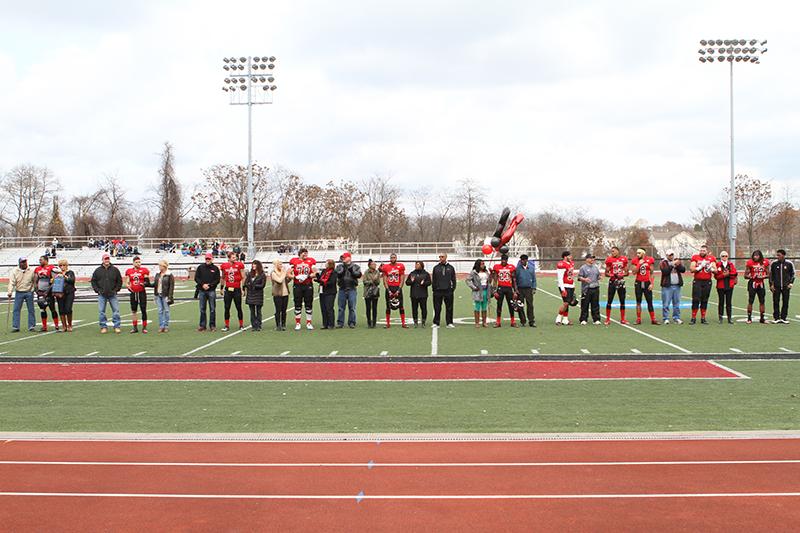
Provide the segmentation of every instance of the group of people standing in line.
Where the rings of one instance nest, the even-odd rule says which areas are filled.
[[[691,317],[690,324],[696,324],[699,311],[701,324],[707,324],[707,310],[713,284],[716,284],[718,296],[718,313],[719,323],[727,322],[732,325],[732,295],[740,274],[726,251],[721,251],[719,259],[715,258],[704,244],[691,258],[688,271],[692,276]],[[636,324],[642,324],[642,299],[646,300],[651,323],[658,326],[653,303],[653,293],[655,289],[655,259],[640,248],[632,259],[621,254],[618,247],[612,247],[610,255],[606,258],[604,275],[608,282],[605,324],[610,324],[614,299],[617,298],[620,314],[620,323],[626,325],[626,278],[633,273],[636,304]],[[747,281],[748,301],[746,322],[751,324],[755,299],[759,301],[759,323],[766,323],[765,312],[766,287],[773,293],[773,324],[788,324],[789,297],[795,278],[794,266],[786,257],[786,251],[781,249],[776,252],[777,259],[771,263],[760,250],[754,251],[746,263],[743,276]],[[668,250],[665,257],[659,262],[663,324],[682,324],[680,304],[683,278],[688,269],[672,250]],[[581,312],[579,321],[582,326],[588,324],[590,308],[592,323],[601,324],[599,300],[601,274],[594,255],[588,253],[577,274],[577,281],[581,282]],[[569,325],[569,307],[578,303],[574,295],[576,278],[572,253],[566,250],[557,266],[557,279],[563,302],[556,318],[556,324]]]
[[[275,330],[285,331],[290,295],[293,299],[295,330],[314,329],[312,322],[316,283],[323,329],[356,327],[357,285],[362,284],[368,328],[376,328],[378,323],[378,304],[382,291],[385,299],[385,328],[390,328],[392,313],[398,312],[401,328],[407,328],[403,289],[408,286],[414,327],[427,327],[429,294],[433,292],[433,328],[441,327],[443,306],[445,326],[452,328],[456,272],[443,253],[429,274],[420,260],[409,273],[394,253],[387,263],[379,265],[370,258],[365,269],[353,262],[350,253],[343,253],[337,262],[329,258],[321,269],[304,248],[285,265],[277,258],[268,274],[259,260],[253,260],[248,272],[239,254],[231,250],[225,263],[216,266],[213,253],[207,253],[193,275],[200,312],[198,331],[215,331],[217,294],[224,300],[224,331],[230,331],[232,308],[236,310],[239,329],[244,328],[243,302],[249,307],[252,331],[262,331],[265,292],[271,289],[275,311]],[[575,283],[580,282],[580,325],[604,323],[609,325],[615,298],[618,303],[621,324],[626,324],[626,278],[633,274],[636,303],[636,324],[642,324],[642,304],[645,300],[651,323],[658,326],[653,300],[656,260],[641,249],[630,259],[613,246],[602,274],[593,254],[588,254],[576,274],[572,253],[565,250],[555,272],[562,301],[555,323],[569,326],[569,308],[578,305]],[[175,279],[166,260],[161,260],[153,280],[137,255],[123,277],[107,252],[91,277],[91,286],[98,299],[100,333],[108,332],[107,305],[112,309],[112,327],[117,334],[121,332],[118,294],[124,284],[129,293],[133,333],[139,333],[139,314],[143,333],[147,333],[147,288],[151,288],[158,310],[159,332],[169,332],[170,308],[174,301]],[[490,269],[483,259],[476,260],[465,282],[471,291],[475,327],[487,327],[490,298],[497,300],[494,327],[501,327],[504,303],[508,305],[511,327],[525,326],[536,327],[534,312],[537,277],[535,264],[524,253],[514,265],[505,254]],[[19,332],[22,306],[28,304],[28,331],[35,331],[34,300],[41,311],[41,331],[48,331],[48,309],[55,331],[71,332],[76,277],[65,258],[50,266],[48,256],[41,256],[38,267],[30,268],[23,257],[9,277],[8,298],[14,297],[12,332]],[[692,277],[691,323],[707,324],[707,310],[713,283],[717,288],[719,322],[732,323],[732,296],[740,273],[724,250],[717,260],[704,245],[691,259],[688,270]],[[795,279],[794,265],[786,259],[786,250],[777,250],[777,259],[771,262],[757,249],[746,263],[744,273],[748,290],[747,323],[752,323],[753,305],[758,298],[760,322],[764,324],[767,286],[773,294],[773,323],[788,324],[789,295]],[[681,324],[681,292],[687,268],[671,249],[659,263],[663,324]],[[605,321],[600,321],[600,278],[608,279]]]

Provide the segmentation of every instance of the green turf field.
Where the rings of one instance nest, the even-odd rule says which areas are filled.
[[[800,361],[728,361],[724,364],[751,377],[747,380],[716,381],[712,380],[507,382],[352,382],[326,383],[228,382],[0,383],[0,431],[51,431],[354,432],[369,431],[396,432],[437,431],[497,432],[800,429]],[[128,335],[98,334],[95,304],[78,304],[74,334],[0,334],[0,352],[37,360],[44,354],[96,357],[106,355],[137,357],[183,355],[264,355],[288,353],[284,357],[307,355],[366,355],[379,360],[398,355],[459,355],[467,357],[482,354],[582,354],[601,358],[605,354],[695,353],[718,359],[750,352],[800,352],[796,313],[800,310],[800,298],[793,296],[792,325],[716,324],[716,308],[709,314],[712,324],[705,326],[555,326],[554,319],[558,301],[553,278],[543,278],[536,299],[537,328],[475,329],[470,323],[450,329],[368,330],[360,324],[356,330],[274,332],[268,321],[263,332],[196,333],[197,308],[196,301],[176,302],[170,334]],[[471,318],[469,294],[461,284],[455,317]],[[734,304],[739,318],[744,318],[745,292],[737,288]],[[271,316],[271,301],[266,307],[265,317]],[[178,295],[191,297],[189,290]]]

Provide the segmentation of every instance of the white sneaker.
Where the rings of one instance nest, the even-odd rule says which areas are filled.
[[[295,326],[295,331],[297,331],[301,330],[301,326],[298,322]]]
[[[562,325],[569,325],[570,323],[568,318],[567,317],[563,317],[562,321]]]
[[[674,322],[679,325],[683,324],[683,321],[680,319],[675,319]]]
[[[432,324],[431,327],[433,329],[438,329],[440,326],[437,324]]]
[[[670,323],[669,319],[664,319],[662,323],[665,325],[669,325]]]
[[[559,314],[560,315],[557,315],[555,322],[558,326],[559,325],[563,322],[562,321],[563,316]]]
[[[312,323],[307,323],[306,325],[306,329],[309,330],[313,330],[314,328]]]
[[[593,324],[597,326],[597,325],[601,325],[603,323],[600,321],[594,321],[594,323]]]
[[[455,326],[454,324],[449,324],[445,327],[452,329],[456,327]]]
[[[582,326],[587,325],[587,321],[581,321],[580,324]]]

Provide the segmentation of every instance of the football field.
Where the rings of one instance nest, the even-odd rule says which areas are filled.
[[[1,363],[16,361],[65,364],[77,361],[100,363],[230,361],[357,362],[532,361],[691,360],[715,362],[749,379],[579,379],[513,380],[509,379],[391,380],[292,380],[266,379],[262,381],[195,380],[5,381],[0,385],[0,426],[8,431],[386,432],[508,432],[649,431],[765,429],[797,429],[800,425],[800,347],[795,310],[791,325],[744,324],[745,290],[735,291],[735,325],[717,324],[715,304],[709,311],[710,325],[572,326],[555,326],[554,319],[559,302],[553,278],[542,277],[535,301],[537,328],[510,328],[506,319],[500,329],[473,327],[470,294],[462,283],[456,297],[456,329],[402,328],[395,322],[389,330],[364,327],[363,302],[359,300],[357,329],[319,330],[319,312],[315,306],[315,330],[273,332],[273,320],[265,321],[264,331],[196,332],[198,309],[188,283],[177,292],[169,334],[158,334],[152,324],[156,309],[151,309],[151,334],[130,334],[127,299],[122,298],[123,334],[98,334],[96,303],[77,304],[74,333],[0,334]],[[218,302],[218,327],[222,326],[222,304]],[[272,316],[271,300],[265,307],[265,319]],[[800,311],[800,298],[792,296],[793,307]],[[577,323],[577,308],[571,309],[570,318]],[[631,301],[627,318],[636,317]]]

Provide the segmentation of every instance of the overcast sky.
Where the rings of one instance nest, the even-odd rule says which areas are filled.
[[[728,64],[702,65],[697,58],[700,38],[767,38],[769,50],[761,65],[737,65],[735,72],[737,171],[773,180],[778,190],[785,185],[800,188],[800,39],[796,34],[800,8],[794,2],[479,1],[443,2],[434,0],[395,2],[144,0],[123,3],[97,0],[11,2],[2,0],[0,22],[0,173],[24,162],[50,166],[68,193],[91,190],[105,173],[116,173],[139,199],[157,179],[158,151],[167,139],[175,145],[179,180],[191,189],[203,168],[216,163],[246,163],[246,110],[229,106],[222,90],[222,56],[277,55],[275,104],[254,110],[254,157],[261,162],[285,166],[313,183],[385,174],[408,190],[427,185],[455,186],[459,179],[473,178],[486,185],[492,204],[523,205],[527,214],[552,205],[583,206],[594,215],[623,221],[689,220],[693,208],[714,198],[729,177]]]

